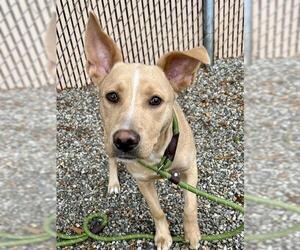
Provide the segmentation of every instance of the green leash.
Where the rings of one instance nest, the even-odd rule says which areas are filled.
[[[111,242],[113,241],[138,239],[153,240],[155,235],[151,234],[134,234],[111,236],[102,236],[92,233],[89,227],[91,221],[96,220],[101,222],[102,227],[105,227],[108,223],[108,219],[107,215],[99,213],[95,213],[84,218],[83,228],[84,232],[79,235],[70,235],[53,232],[52,226],[55,222],[55,216],[52,216],[46,219],[43,226],[44,231],[42,234],[38,235],[18,236],[13,234],[3,233],[0,232],[0,247],[5,247],[23,245],[38,243],[48,240],[57,238],[57,246],[63,246],[74,245],[78,243],[83,242],[89,238],[99,241]],[[245,200],[292,212],[300,214],[300,207],[296,205],[261,197],[257,197],[253,195],[245,195]],[[263,234],[245,235],[245,239],[251,241],[259,241],[270,240],[282,237],[300,231],[300,224],[296,225],[280,231],[267,233]],[[195,188],[181,181],[178,185],[182,187],[184,186],[188,188],[191,192],[196,191],[197,195],[208,199],[217,203],[234,209],[244,214],[244,208],[237,204],[227,200],[217,197]],[[202,235],[202,240],[211,241],[221,240],[231,238],[237,235],[243,231],[244,226],[243,224],[231,231],[220,234],[210,235]],[[183,236],[173,236],[173,242],[184,242]],[[170,174],[159,169],[158,173],[170,177]]]
[[[19,236],[0,232],[0,247],[5,247],[23,245],[38,243],[48,240],[58,238],[57,246],[65,246],[74,245],[78,243],[83,242],[89,238],[99,241],[103,241],[108,242],[124,240],[132,240],[136,239],[153,240],[155,235],[151,234],[134,234],[111,236],[102,236],[92,233],[89,228],[91,221],[97,220],[101,222],[102,227],[105,227],[108,223],[108,219],[107,215],[99,213],[95,213],[84,218],[83,228],[84,232],[79,235],[70,235],[53,232],[52,226],[55,222],[55,216],[52,216],[46,219],[43,226],[44,231],[45,232],[39,235]],[[266,205],[270,207],[282,209],[290,212],[294,212],[300,215],[300,207],[296,205],[261,197],[257,197],[253,195],[245,195],[245,200],[256,203]],[[262,234],[245,235],[245,239],[251,241],[259,241],[270,240],[285,236],[300,231],[300,224],[279,231]],[[243,213],[244,212],[244,208],[232,202],[209,194],[203,191],[197,189],[197,195],[203,197],[220,204],[234,209]],[[210,235],[202,235],[202,240],[211,241],[221,240],[231,238],[237,235],[243,231],[244,226],[242,223],[238,228],[231,231],[220,234]],[[173,236],[172,238],[174,242],[184,242],[183,236]],[[165,172],[160,169],[160,173]],[[185,183],[181,182],[181,184],[189,185]],[[169,175],[166,171],[164,174]]]
[[[92,222],[97,221],[100,226],[99,232],[103,230],[108,224],[108,219],[107,215],[100,213],[95,213],[84,218],[83,227],[84,232],[79,235],[69,235],[53,231],[52,226],[55,220],[54,215],[46,219],[43,226],[44,232],[40,235],[18,236],[6,233],[0,233],[0,247],[5,247],[30,244],[41,242],[51,239],[57,238],[57,246],[68,246],[83,242],[90,238],[94,240],[107,242],[139,239],[150,240],[154,240],[154,234],[133,234],[109,236],[102,236],[91,231],[90,227]],[[200,197],[202,197],[219,204],[233,209],[244,214],[244,208],[238,204],[233,202],[207,193],[179,180],[178,176],[171,174],[167,171],[171,165],[175,155],[179,134],[179,129],[176,115],[173,116],[173,136],[160,162],[155,165],[148,165],[141,161],[139,163],[150,170],[154,171],[163,178],[168,180],[184,189],[193,193]],[[297,206],[266,198],[257,197],[252,195],[245,195],[246,200],[282,209],[300,214],[300,207]],[[280,231],[262,234],[252,235],[246,235],[245,240],[253,240],[260,241],[282,237],[300,230],[300,224]],[[241,233],[244,229],[244,224],[242,224],[234,230],[219,234],[209,235],[202,235],[201,239],[207,241],[213,241],[231,238]],[[172,238],[174,242],[185,242],[184,237],[182,236],[173,236]]]

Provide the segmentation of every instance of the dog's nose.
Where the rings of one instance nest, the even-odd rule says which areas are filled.
[[[123,152],[128,152],[136,148],[139,143],[140,139],[140,137],[135,131],[131,130],[119,130],[115,132],[113,136],[113,142],[117,149],[118,149]]]

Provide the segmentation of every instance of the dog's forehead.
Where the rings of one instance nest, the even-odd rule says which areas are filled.
[[[126,63],[120,62],[116,64],[115,64],[110,73],[110,76],[115,79],[118,78],[124,80],[126,80],[131,81],[134,75],[138,74],[139,76],[140,81],[145,81],[149,82],[157,80],[166,80],[166,78],[163,72],[158,66],[154,65],[148,65],[137,63]]]

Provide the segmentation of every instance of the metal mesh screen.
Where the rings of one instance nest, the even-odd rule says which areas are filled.
[[[252,33],[252,55],[253,59],[264,58],[291,57],[299,55],[300,50],[299,46],[300,34],[300,2],[296,0],[274,0],[270,1],[256,0],[253,3],[252,18],[253,22]]]
[[[61,88],[86,85],[88,78],[84,70],[85,61],[84,57],[83,40],[83,36],[88,16],[89,11],[94,11],[97,15],[103,28],[114,40],[122,49],[123,57],[126,62],[139,62],[149,64],[153,64],[157,58],[167,51],[188,49],[202,44],[202,16],[201,1],[160,1],[156,0],[148,1],[143,0],[139,1],[134,1],[116,0],[112,1],[106,0],[103,1],[91,0],[86,2],[74,1],[73,2],[61,1],[57,2],[57,13],[58,17],[57,30],[58,43],[57,48],[57,54],[59,62],[57,71],[60,87]]]
[[[243,37],[244,35],[244,0],[215,0],[215,23],[214,46],[214,54],[215,58],[239,57],[239,56],[243,55],[244,45]]]
[[[88,15],[91,10],[97,14],[104,29],[121,46],[125,62],[131,62],[154,63],[157,58],[167,51],[188,49],[202,44],[203,35],[202,30],[203,6],[200,0],[173,1],[145,0],[127,1],[123,0],[101,1],[93,0],[85,1],[75,0],[71,1],[63,0],[57,2],[56,8],[57,14],[57,27],[56,34],[58,39],[57,48],[58,63],[57,72],[59,83],[59,88],[85,86],[89,81],[85,71],[85,60],[83,38]],[[51,15],[50,11],[53,0],[44,1],[30,0],[19,1],[15,0],[2,0],[0,7],[1,16],[0,65],[0,89],[8,89],[22,87],[36,87],[50,83],[46,73],[46,60],[43,45],[42,36]],[[290,57],[299,55],[300,25],[300,5],[298,0],[281,0],[267,1],[257,0],[253,1],[251,54],[254,59],[259,58]],[[244,45],[244,0],[214,0],[214,58],[237,57],[243,55]]]
[[[57,43],[56,52],[58,60],[57,70],[58,84],[60,89],[68,87],[79,87],[87,85],[89,79],[85,72],[84,37],[85,27],[88,19],[89,11],[94,11],[98,17],[104,29],[118,44],[122,50],[123,56],[126,62],[137,62],[152,64],[164,53],[170,51],[188,49],[202,44],[203,37],[202,26],[203,10],[202,1],[196,0],[165,1],[155,0],[134,0],[130,1],[122,0],[90,0],[86,1],[74,0],[70,1],[62,0],[56,2],[57,23],[56,28]],[[42,1],[32,0],[19,1],[15,0],[2,0],[1,5],[1,39],[0,44],[1,49],[0,70],[1,77],[0,88],[5,89],[20,87],[40,86],[49,83],[46,73],[46,60],[43,46],[42,35],[50,18],[50,11],[53,0]],[[235,57],[243,55],[243,0],[214,0],[215,7],[214,58]]]
[[[43,44],[42,35],[46,28],[46,24],[50,17],[50,6],[53,5],[53,1],[34,1],[26,0],[22,1],[16,0],[1,0],[0,11],[1,15],[0,20],[1,31],[0,50],[0,73],[1,77],[0,82],[0,89],[8,89],[22,87],[36,87],[47,84],[49,83],[46,71],[46,62]]]

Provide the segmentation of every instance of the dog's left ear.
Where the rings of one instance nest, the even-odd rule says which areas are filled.
[[[164,72],[166,76],[170,82],[173,88],[177,93],[189,86],[193,82],[195,74],[196,74],[199,67],[201,63],[210,64],[209,55],[204,47],[198,47],[190,50],[184,51],[178,51],[170,52],[164,55],[158,60],[157,64]]]

